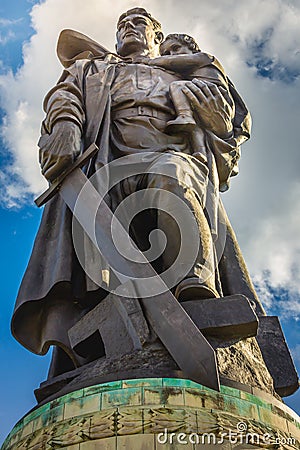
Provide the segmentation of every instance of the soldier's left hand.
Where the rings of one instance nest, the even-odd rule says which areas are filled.
[[[187,97],[196,116],[206,129],[213,131],[219,138],[228,138],[232,133],[233,128],[232,121],[234,113],[234,108],[232,100],[225,88],[216,85],[212,83],[200,81],[202,80],[192,79],[194,80],[186,82],[185,86],[182,90]]]

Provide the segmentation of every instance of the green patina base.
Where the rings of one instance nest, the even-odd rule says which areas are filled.
[[[208,448],[229,449],[264,448],[300,449],[300,426],[299,417],[289,408],[271,396],[262,393],[260,397],[231,387],[221,386],[220,393],[188,380],[164,378],[116,381],[81,389],[61,397],[33,410],[17,423],[2,446],[2,450],[43,450],[58,449],[81,450],[136,450],[182,449],[195,450]]]

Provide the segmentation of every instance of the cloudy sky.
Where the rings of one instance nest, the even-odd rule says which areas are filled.
[[[300,7],[298,0],[223,0],[219,1],[203,0],[140,0],[138,4],[146,8],[162,22],[165,33],[176,32],[187,32],[195,37],[202,49],[218,57],[249,107],[253,117],[253,137],[244,145],[239,176],[232,181],[231,190],[222,196],[249,268],[263,303],[269,314],[279,315],[296,364],[300,366],[299,322],[300,308],[300,179],[299,175],[300,91]],[[62,71],[54,51],[58,35],[63,28],[73,28],[86,34],[113,51],[116,18],[125,10],[137,5],[135,0],[108,0],[3,0],[0,7],[0,71],[1,131],[0,196],[1,235],[3,288],[0,336],[0,354],[7,367],[1,384],[4,388],[5,403],[2,398],[0,415],[1,431],[4,437],[17,419],[34,405],[33,389],[45,378],[49,357],[41,358],[30,354],[13,341],[9,333],[9,322],[19,282],[26,265],[41,213],[32,204],[33,198],[47,186],[39,172],[36,143],[38,139],[40,123],[43,117],[42,102],[44,95],[55,83]],[[300,412],[300,396],[298,394],[286,400],[295,409]]]

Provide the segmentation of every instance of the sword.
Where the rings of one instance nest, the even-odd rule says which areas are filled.
[[[111,227],[112,219],[117,220],[109,207],[80,168],[87,163],[90,158],[96,154],[98,147],[93,143],[73,164],[58,177],[46,191],[34,201],[39,208],[58,192],[72,212],[89,237],[99,250],[114,272],[121,284],[118,295],[127,294],[134,285],[134,279],[153,277],[158,287],[165,286],[165,291],[160,294],[147,298],[139,298],[150,323],[155,332],[185,375],[190,379],[218,391],[220,387],[215,351],[171,292],[149,262],[128,236],[127,232],[118,221],[119,238],[129,239],[138,252],[144,263],[136,263],[127,259],[117,251],[111,235]],[[98,220],[93,224],[90,211],[95,210],[96,204],[101,218],[101,224]],[[80,205],[76,204],[80,195]]]

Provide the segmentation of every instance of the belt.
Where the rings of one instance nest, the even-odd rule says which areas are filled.
[[[132,117],[141,116],[145,116],[157,118],[166,121],[171,119],[173,115],[151,108],[153,107],[143,106],[136,106],[138,107],[133,107],[115,111],[113,111],[113,118],[115,119]]]

